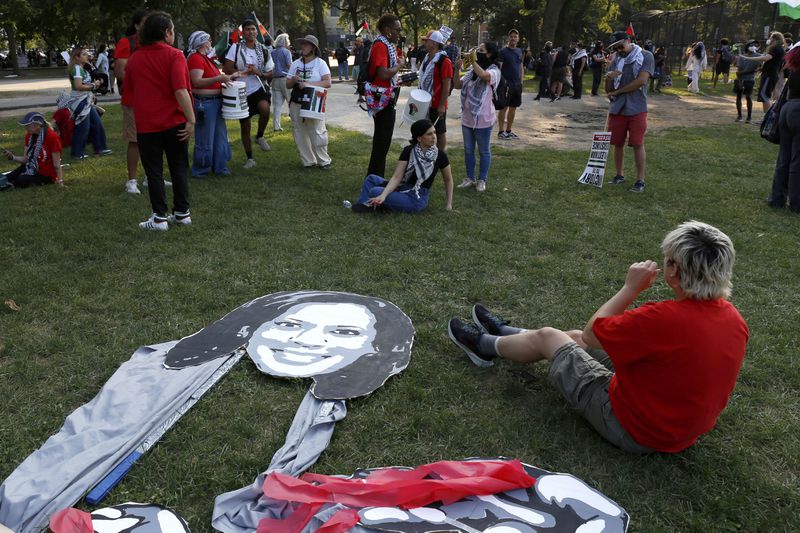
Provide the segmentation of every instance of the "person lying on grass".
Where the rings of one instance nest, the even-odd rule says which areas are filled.
[[[446,210],[452,210],[453,186],[451,167],[446,152],[437,149],[436,143],[437,139],[433,123],[427,119],[420,119],[411,126],[412,137],[409,145],[403,149],[392,178],[388,181],[377,175],[370,174],[365,178],[359,198],[352,206],[353,212],[394,211],[412,213],[423,211],[428,206],[429,192],[437,172],[441,170],[446,189]]]
[[[549,327],[533,330],[515,328],[478,303],[472,309],[473,326],[453,317],[448,326],[449,336],[477,366],[490,367],[497,356],[516,362],[549,361],[548,379],[573,408],[577,409],[604,438],[621,449],[632,453],[679,452],[695,443],[699,436],[711,430],[728,401],[744,358],[749,333],[747,325],[737,310],[729,301],[735,252],[730,238],[718,229],[702,222],[690,221],[680,225],[666,236],[662,243],[664,280],[674,293],[674,299],[648,303],[632,309],[627,308],[655,282],[661,271],[655,260],[641,261],[630,266],[623,287],[594,313],[583,330],[563,331]]]

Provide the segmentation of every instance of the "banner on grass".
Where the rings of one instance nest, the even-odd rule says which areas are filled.
[[[610,146],[611,136],[611,132],[598,132],[593,134],[593,138],[591,148],[587,165],[578,181],[579,183],[598,187],[602,187],[606,163]]]

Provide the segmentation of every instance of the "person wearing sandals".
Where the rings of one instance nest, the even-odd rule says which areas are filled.
[[[238,78],[239,73],[235,72],[229,76],[221,72],[217,66],[207,54],[214,52],[209,33],[202,31],[195,31],[189,36],[188,45],[190,52],[187,60],[192,86],[194,109],[197,121],[193,162],[191,173],[192,177],[203,178],[213,171],[214,174],[226,176],[231,175],[227,165],[232,156],[225,120],[222,115],[222,98],[221,93],[222,85]]]
[[[74,123],[74,127],[71,145],[71,156],[75,159],[84,159],[89,157],[84,153],[87,141],[92,143],[96,155],[106,155],[111,154],[111,150],[107,148],[105,131],[100,116],[94,103],[95,97],[94,92],[102,84],[101,80],[92,81],[91,76],[84,67],[89,63],[89,55],[86,49],[78,46],[71,51],[68,69],[71,87],[68,105]]]
[[[430,189],[437,173],[441,170],[445,186],[445,210],[452,210],[453,192],[453,182],[450,164],[446,152],[437,148],[435,127],[429,119],[420,119],[411,126],[411,139],[409,145],[404,148],[400,156],[392,178],[388,181],[377,175],[371,174],[365,178],[360,195],[356,203],[345,202],[345,207],[351,207],[353,211],[358,213],[379,211],[386,212],[394,211],[408,213],[415,213],[425,210],[428,204]]]
[[[8,150],[3,150],[7,160],[21,164],[18,168],[6,174],[8,184],[1,186],[0,190],[9,190],[15,188],[22,188],[34,185],[41,185],[56,183],[63,186],[63,179],[61,165],[61,159],[62,145],[59,137],[48,124],[43,115],[37,112],[28,112],[18,123],[25,128],[25,155],[18,156]]]
[[[189,169],[188,142],[195,130],[195,116],[190,92],[192,87],[187,63],[182,52],[173,46],[175,39],[174,24],[169,14],[162,12],[154,12],[149,15],[141,31],[141,45],[131,57],[126,66],[125,82],[126,90],[131,90],[133,95],[133,106],[140,157],[148,182],[148,190],[152,208],[152,215],[138,226],[143,230],[166,231],[169,223],[180,225],[190,225],[188,179]],[[168,217],[163,172],[163,158],[165,153],[173,183],[173,213]]]
[[[297,40],[298,46],[302,56],[292,63],[288,69],[286,85],[291,92],[289,109],[292,126],[292,134],[299,153],[302,165],[306,168],[318,166],[322,169],[328,169],[332,162],[327,150],[328,142],[328,134],[324,117],[320,119],[306,118],[300,116],[303,98],[311,98],[304,91],[309,87],[331,88],[331,75],[329,67],[321,58],[321,54],[317,38],[311,34],[305,37]]]
[[[549,327],[527,330],[514,327],[479,303],[472,308],[473,325],[454,317],[449,321],[448,332],[451,339],[477,366],[489,367],[498,357],[519,363],[549,362],[548,380],[603,438],[619,448],[630,453],[677,453],[693,445],[700,436],[712,430],[730,398],[745,356],[749,330],[738,310],[729,301],[735,253],[731,239],[717,228],[697,221],[687,221],[668,233],[662,243],[664,280],[674,294],[674,299],[648,303],[629,309],[639,296],[653,285],[662,271],[653,260],[634,263],[629,268],[622,288],[595,312],[582,330],[563,331]]]
[[[478,192],[485,192],[491,161],[490,139],[492,130],[497,119],[497,115],[493,101],[494,92],[499,82],[501,74],[497,64],[499,49],[493,42],[483,42],[476,51],[469,69],[461,79],[456,76],[455,88],[460,89],[462,110],[462,132],[465,155],[466,177],[458,187],[463,188],[476,187]],[[476,181],[475,174],[476,159],[475,155],[476,143],[480,157],[480,170]]]

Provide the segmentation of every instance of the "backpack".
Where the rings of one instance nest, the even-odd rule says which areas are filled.
[[[369,60],[373,44],[369,44],[369,48],[365,43],[361,56],[362,59],[359,65],[359,75],[357,81],[357,85],[356,92],[361,96],[365,95],[364,85],[368,82],[372,81],[369,76]],[[389,67],[388,60],[387,61],[387,68]]]
[[[732,52],[730,47],[726,45],[721,48],[720,52],[722,61],[727,63],[732,64],[734,60],[734,56]]]
[[[499,74],[497,87],[493,91],[492,101],[496,110],[499,111],[508,107],[508,86],[505,80],[501,74]]]

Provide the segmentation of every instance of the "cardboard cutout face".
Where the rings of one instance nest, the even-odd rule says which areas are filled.
[[[312,393],[319,399],[347,399],[369,394],[381,386],[391,376],[405,369],[409,363],[414,330],[409,318],[392,303],[377,298],[348,293],[324,291],[300,291],[277,293],[261,297],[245,304],[199,332],[183,339],[166,355],[166,368],[175,369],[202,364],[210,360],[227,355],[246,345],[248,354],[261,372],[280,377],[313,377]]]
[[[95,533],[191,533],[185,521],[172,510],[157,504],[126,503],[125,504],[99,509],[91,513],[92,526]]]

